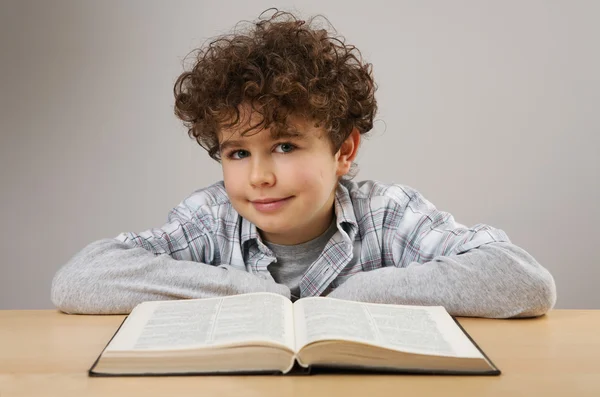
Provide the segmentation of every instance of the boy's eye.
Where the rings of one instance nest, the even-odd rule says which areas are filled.
[[[288,153],[294,150],[295,148],[296,147],[292,144],[288,143],[282,143],[278,145],[277,144],[277,148],[280,148],[282,153]]]
[[[235,159],[241,159],[247,157],[249,154],[249,152],[245,150],[236,150],[232,152],[229,157]]]

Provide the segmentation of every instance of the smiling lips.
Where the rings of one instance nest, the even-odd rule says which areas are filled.
[[[279,199],[277,198],[273,198],[259,199],[251,201],[256,210],[263,212],[270,212],[275,211],[279,209],[289,202],[292,197],[288,197]]]

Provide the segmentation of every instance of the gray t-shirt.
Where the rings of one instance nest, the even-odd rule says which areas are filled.
[[[314,239],[304,243],[296,245],[279,245],[264,241],[264,244],[273,251],[277,261],[269,265],[268,269],[276,282],[288,286],[291,292],[291,300],[294,301],[300,297],[300,282],[302,277],[311,265],[319,256],[324,249],[327,243],[337,230],[337,225],[335,217],[333,221],[325,232]]]

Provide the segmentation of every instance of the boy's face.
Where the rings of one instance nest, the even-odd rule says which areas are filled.
[[[334,197],[339,177],[347,173],[356,154],[361,135],[355,130],[337,153],[333,154],[329,139],[322,128],[314,127],[314,123],[299,117],[288,117],[288,123],[296,134],[273,139],[268,129],[249,131],[245,137],[239,134],[250,126],[261,122],[262,116],[255,111],[250,115],[246,108],[240,108],[240,123],[228,129],[224,128],[219,135],[224,183],[228,195],[233,206],[239,214],[257,226],[263,239],[276,244],[287,245],[299,244],[317,237],[327,229],[334,217]]]

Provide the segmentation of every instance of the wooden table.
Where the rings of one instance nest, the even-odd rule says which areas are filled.
[[[503,373],[498,377],[422,376],[396,375],[327,375],[300,377],[280,376],[215,376],[111,378],[89,378],[87,371],[125,316],[89,316],[67,315],[52,311],[0,311],[0,397],[25,396],[136,396],[206,395],[229,396],[356,396],[413,396],[417,395],[460,396],[600,396],[600,310],[556,310],[541,318],[518,320],[499,320],[460,318],[460,322]]]

